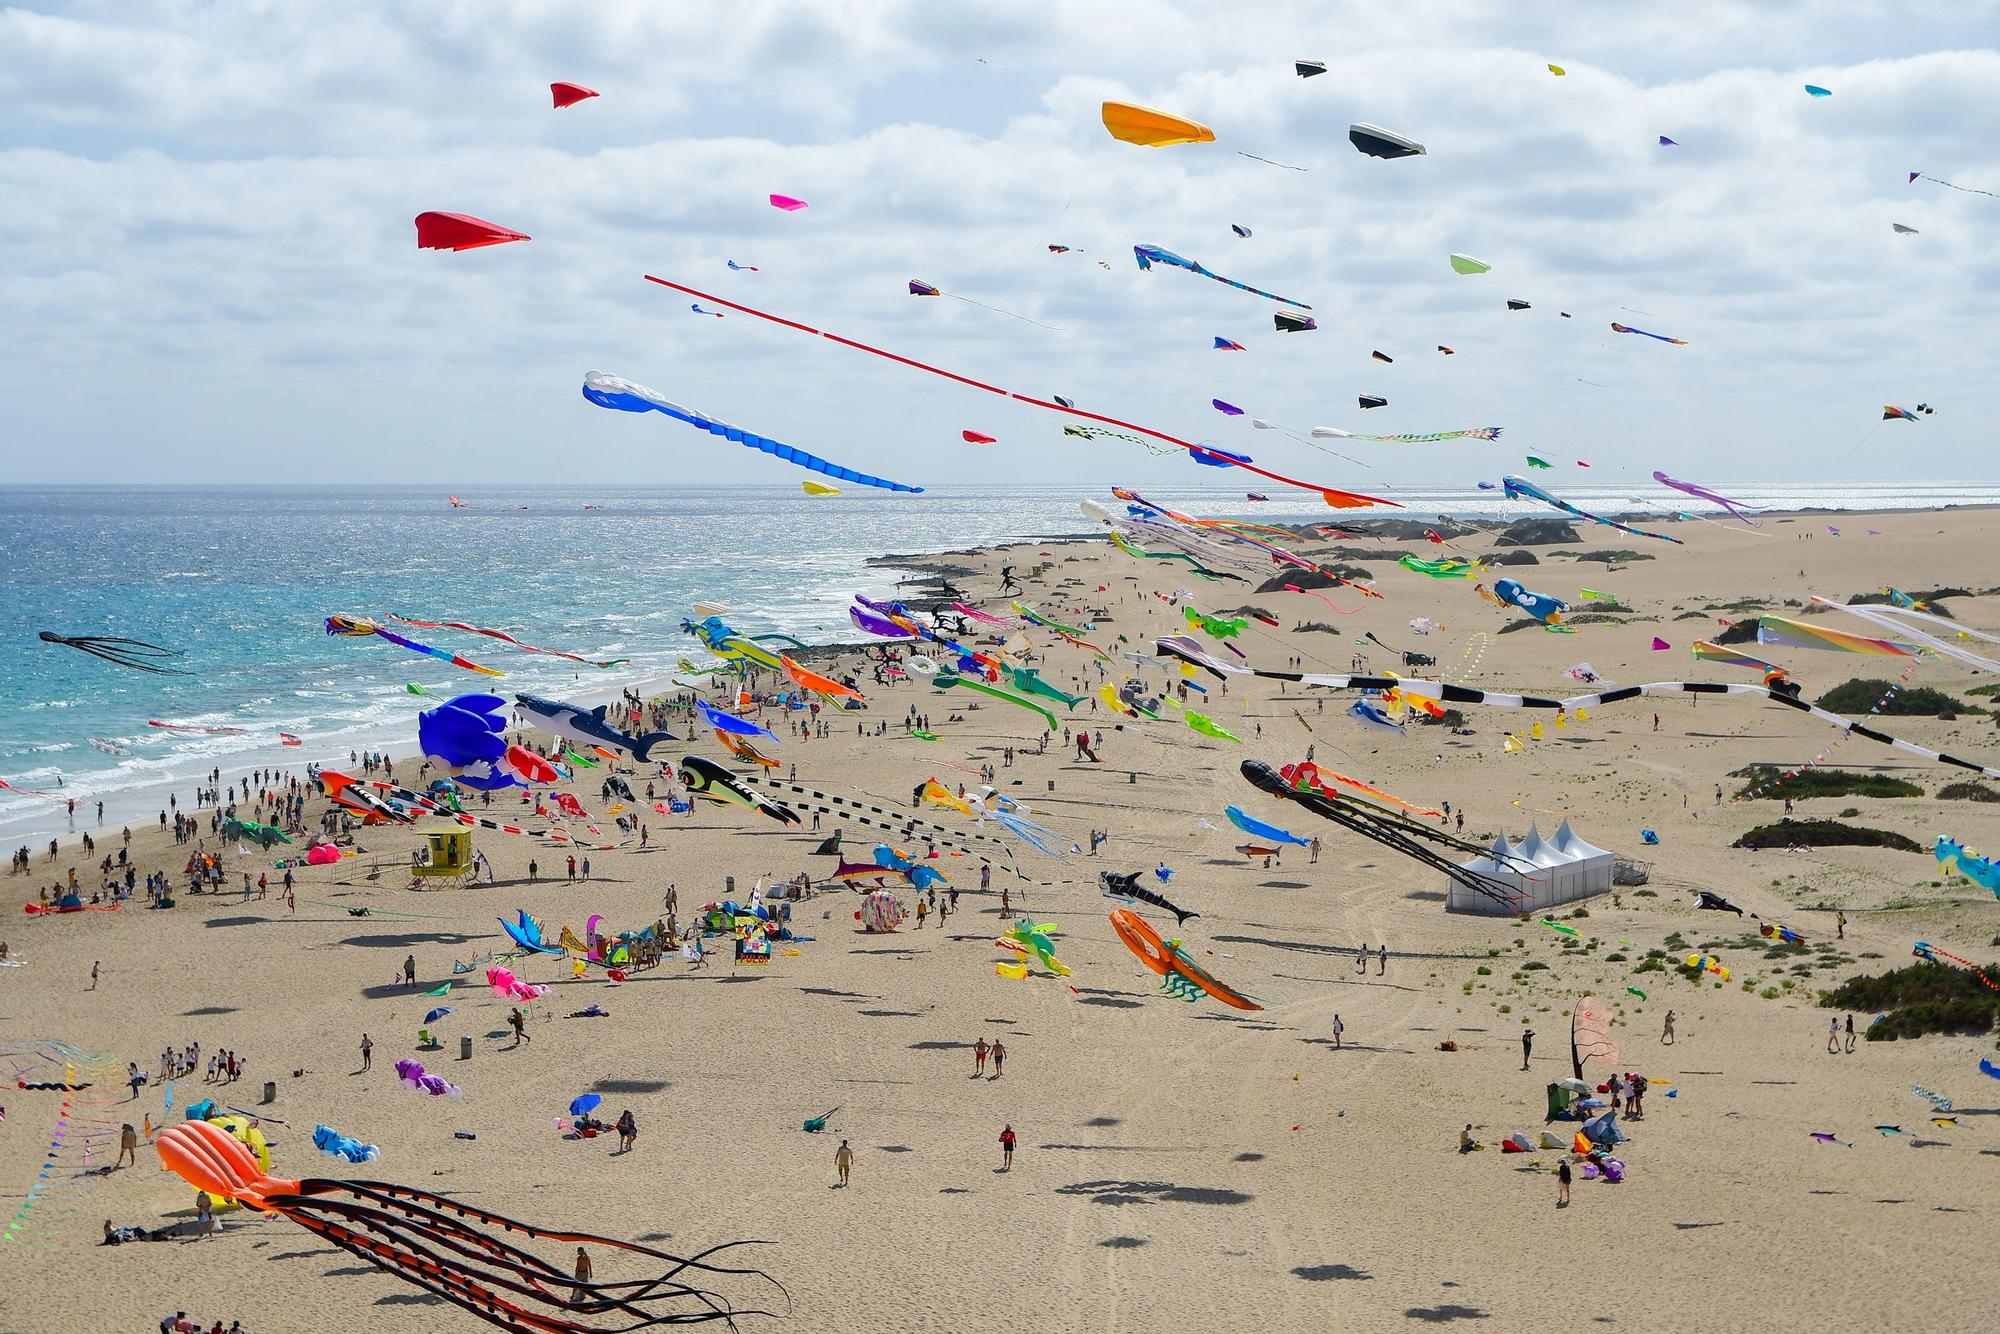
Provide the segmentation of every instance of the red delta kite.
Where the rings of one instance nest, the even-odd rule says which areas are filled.
[[[550,85],[554,109],[565,108],[583,100],[598,97],[598,93],[594,90],[579,84],[570,82],[555,82]]]
[[[426,211],[415,218],[418,248],[460,251],[531,239],[528,235],[467,214]]]

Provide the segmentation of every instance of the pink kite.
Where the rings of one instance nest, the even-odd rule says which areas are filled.
[[[598,92],[580,84],[560,81],[550,84],[554,109],[565,108],[587,99],[598,97]]]
[[[1737,502],[1694,484],[1673,479],[1662,471],[1655,470],[1652,475],[1655,481],[1662,485],[1719,505],[1734,517],[1751,527],[1758,527],[1757,522],[1742,512]]]
[[[1005,619],[991,614],[963,603],[954,601],[952,605],[955,610],[968,618],[992,625],[1005,626],[1013,623]]]
[[[964,430],[960,433],[965,442],[976,444],[992,444],[997,442],[995,437],[970,430]]]
[[[510,745],[504,754],[507,765],[531,783],[552,784],[561,777],[561,771],[547,759],[518,745]]]
[[[782,194],[771,194],[768,201],[774,207],[787,212],[794,212],[808,207],[806,201]]]
[[[338,863],[342,859],[339,849],[331,844],[318,844],[308,849],[305,859],[308,865],[320,866]]]
[[[547,993],[549,988],[528,983],[516,977],[510,970],[503,967],[494,967],[486,970],[486,979],[496,998],[503,1000],[530,1001],[539,999]]]
[[[1652,638],[1651,648],[1655,651],[1663,651],[1671,648],[1671,645],[1663,639],[1656,636]]]
[[[532,239],[529,235],[467,214],[440,212],[425,212],[415,218],[418,248],[461,251]]]

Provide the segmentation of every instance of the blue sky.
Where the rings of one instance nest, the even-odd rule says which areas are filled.
[[[1214,483],[1219,475],[1120,443],[1065,440],[1058,419],[739,316],[708,320],[640,276],[649,271],[1000,383],[1246,452],[1279,471],[1350,489],[1498,477],[1528,454],[1592,463],[1591,481],[1643,481],[1654,467],[1691,480],[1991,478],[1986,426],[2000,415],[1991,344],[2000,275],[2000,200],[1907,181],[1909,170],[2000,192],[2000,15],[1994,4],[1697,3],[1626,13],[1598,4],[1345,4],[742,3],[699,7],[607,0],[591,4],[121,3],[0,8],[0,333],[0,481],[272,481],[792,481],[791,470],[670,421],[591,408],[577,390],[591,368],[864,470],[920,482]],[[1500,443],[1347,447],[1365,468],[1211,410],[1214,397],[1286,426],[1392,433],[1503,425]],[[1151,150],[1111,141],[1098,117],[1107,96],[1159,106],[1210,124],[1217,143]],[[1176,270],[1137,271],[1133,244],[1154,243],[1313,306],[1319,331],[1277,335],[1268,302]],[[475,213],[533,234],[532,242],[459,254],[417,251],[411,218],[428,209]],[[1351,121],[1373,121],[1426,143],[1428,156],[1381,163],[1347,145]],[[906,295],[912,277],[1057,327],[1055,333],[965,304]],[[548,82],[588,83],[604,96],[555,112]],[[1920,425],[1879,422],[1883,403],[1936,407]],[[1611,333],[1613,319],[1690,340],[1682,348]],[[1476,278],[1450,271],[1454,250],[1493,264]],[[794,215],[767,206],[772,191],[810,201]],[[1324,59],[1328,75],[1301,81],[1292,60]]]

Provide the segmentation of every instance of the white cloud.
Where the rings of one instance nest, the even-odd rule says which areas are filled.
[[[1301,1],[1219,19],[1213,5],[747,3],[695,12],[636,1],[593,5],[111,4],[0,11],[0,94],[15,111],[0,134],[0,327],[13,354],[0,374],[0,416],[37,448],[0,450],[0,480],[548,476],[792,480],[668,422],[598,412],[576,392],[595,367],[859,467],[920,481],[1212,477],[1111,444],[1086,457],[1066,448],[1055,418],[744,318],[702,319],[639,275],[650,270],[1021,390],[1059,394],[1342,486],[1493,476],[1529,451],[1591,458],[1596,480],[1666,468],[1699,479],[1988,474],[1980,428],[1999,405],[1986,347],[2000,202],[1905,181],[1910,169],[1997,189],[1991,4],[1916,17],[1884,5],[1708,4],[1608,18],[1582,5],[1538,6],[1531,16],[1435,0],[1341,17]],[[1389,396],[1366,430],[1508,426],[1504,444],[1376,453],[1369,473],[1225,420],[1206,407],[1217,396],[1286,422],[1360,428],[1359,392]],[[1212,123],[1218,144],[1149,151],[1110,141],[1096,115],[1106,95],[1150,101]],[[1277,336],[1269,303],[1177,270],[1136,271],[1133,243],[1153,242],[1315,307],[1319,332]],[[411,217],[428,208],[475,213],[532,233],[532,242],[457,255],[415,251]],[[1934,402],[1919,456],[1848,450],[1889,401]],[[1426,142],[1428,157],[1385,163],[1359,156],[1344,135],[1361,118]],[[905,295],[910,277],[1062,327],[1051,334],[985,311]],[[605,96],[556,113],[545,85],[557,77],[591,83]],[[1690,339],[1682,349],[1610,333],[1612,319]],[[1459,278],[1444,262],[1457,249],[1491,260],[1492,274]],[[798,215],[768,208],[773,190],[811,201]],[[986,452],[959,443],[964,426],[1002,437]],[[1326,59],[1325,77],[1297,80],[1294,57]],[[1215,333],[1245,342],[1248,354],[1210,352]]]

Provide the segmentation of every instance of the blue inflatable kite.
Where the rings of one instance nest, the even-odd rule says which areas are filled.
[[[1249,815],[1232,804],[1224,810],[1227,817],[1239,830],[1256,837],[1280,843],[1304,846],[1309,844],[1311,840],[1302,837]]]
[[[479,790],[501,790],[521,783],[502,763],[508,746],[504,737],[506,700],[496,695],[480,693],[457,696],[418,715],[418,736],[421,752],[459,784]]]

